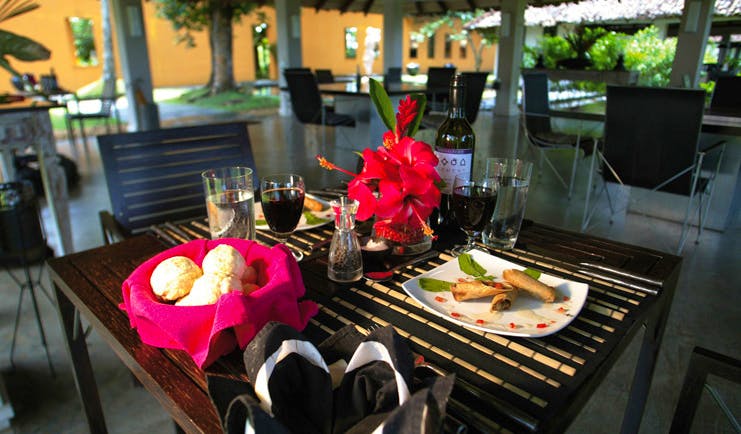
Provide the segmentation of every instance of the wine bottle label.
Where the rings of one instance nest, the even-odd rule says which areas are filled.
[[[444,194],[452,194],[452,188],[456,176],[467,179],[470,179],[472,169],[473,149],[464,149],[436,148],[435,153],[439,161],[436,169],[446,185],[440,192]]]

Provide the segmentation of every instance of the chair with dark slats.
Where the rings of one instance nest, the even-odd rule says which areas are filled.
[[[85,129],[85,122],[96,119],[104,121],[107,135],[111,132],[109,123],[112,118],[115,121],[116,131],[121,133],[121,123],[120,118],[116,104],[116,84],[115,80],[104,80],[101,96],[81,98],[76,95],[67,103],[66,126],[71,146],[76,147],[75,143],[74,122],[78,124],[83,142],[83,147],[86,157],[89,162],[89,154],[87,140],[87,135]],[[100,104],[96,105],[97,110],[93,111],[86,111],[81,108],[85,105],[80,103],[87,101],[96,101]]]
[[[719,114],[726,114],[738,116],[741,112],[741,76],[720,76],[716,81],[709,107],[710,111]]]
[[[202,125],[98,136],[97,138],[113,212],[100,211],[100,219],[106,244],[144,231],[153,224],[191,219],[207,216],[201,174],[206,169],[233,166],[249,167],[253,169],[253,186],[258,184],[246,121],[229,123]]]
[[[388,85],[389,84],[400,84],[402,81],[402,67],[389,67],[384,77],[384,84]]]
[[[428,70],[426,97],[427,95],[428,105],[432,111],[445,111],[445,107],[448,101],[450,82],[456,71],[456,67],[430,67]]]
[[[317,77],[317,82],[321,84],[327,83],[331,83],[335,82],[335,79],[333,74],[331,70],[329,69],[316,69],[315,71],[316,79]]]
[[[599,158],[602,165],[602,173],[604,181],[681,195],[688,197],[677,254],[681,253],[687,235],[689,218],[694,199],[698,199],[696,206],[698,213],[698,241],[701,235],[714,188],[714,180],[719,171],[726,144],[722,141],[703,149],[698,148],[705,101],[705,91],[697,89],[663,88],[631,86],[608,86],[604,140],[603,148],[595,153],[594,158]],[[592,213],[585,215],[583,229],[588,225]],[[706,156],[711,152],[718,157],[706,161]],[[708,196],[706,205],[703,210],[703,195]],[[616,213],[609,201],[612,215]]]
[[[326,106],[323,102],[322,98],[315,75],[309,71],[295,71],[283,70],[290,96],[292,109],[297,118],[301,123],[335,127],[344,126],[351,127],[355,127],[355,118],[349,115],[337,113],[330,107]],[[323,136],[322,143],[326,146],[326,138],[322,129]]]

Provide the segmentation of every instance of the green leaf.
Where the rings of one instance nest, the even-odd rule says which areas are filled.
[[[417,106],[418,110],[415,119],[409,124],[408,129],[407,136],[412,137],[415,135],[418,130],[419,126],[424,115],[426,104],[426,98],[425,94],[416,93],[410,95],[410,98],[417,101]]]
[[[26,37],[2,30],[0,30],[0,56],[4,56],[8,55],[22,61],[33,61],[46,60],[50,58],[51,52],[45,46]]]
[[[445,281],[431,278],[420,278],[418,282],[421,289],[431,292],[442,292],[449,291],[452,284],[452,282]]]
[[[470,254],[465,253],[458,256],[459,267],[463,272],[472,276],[484,276],[486,273],[486,269],[476,262]]]
[[[311,211],[304,211],[303,214],[306,220],[306,224],[308,225],[312,225],[325,223],[329,221],[329,219],[326,219],[315,216]]]
[[[268,226],[267,221],[262,219],[256,219],[255,222],[256,226]]]
[[[541,273],[540,271],[529,268],[527,268],[523,270],[523,272],[534,279],[538,280],[541,275]]]
[[[394,109],[388,96],[388,95],[382,85],[377,81],[371,78],[369,81],[370,85],[370,97],[376,107],[378,113],[382,120],[389,130],[395,131],[396,125],[396,121]]]

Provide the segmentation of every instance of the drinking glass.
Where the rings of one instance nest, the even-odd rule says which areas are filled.
[[[305,186],[303,178],[296,174],[278,174],[262,177],[260,185],[262,209],[267,223],[271,230],[282,244],[286,244],[289,237],[293,232],[298,224],[302,215],[305,195]],[[296,260],[300,261],[304,256],[301,252],[289,247]]]
[[[244,167],[226,167],[207,170],[201,173],[205,192],[210,233],[212,239],[223,238],[237,238],[255,240],[254,195],[252,180],[252,169]]]
[[[524,160],[503,158],[487,158],[486,169],[487,176],[495,178],[499,185],[499,196],[496,207],[482,234],[482,241],[488,246],[501,249],[512,249],[516,242],[524,215],[533,163]]]
[[[462,246],[457,246],[452,250],[455,256],[475,248],[475,242],[490,219],[497,202],[497,189],[498,185],[495,179],[475,175],[470,179],[456,177],[453,186],[452,203],[453,213],[458,224],[466,234],[467,238],[466,244]]]

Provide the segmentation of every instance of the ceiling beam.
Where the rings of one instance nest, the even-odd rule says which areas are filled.
[[[363,7],[363,12],[366,16],[367,15],[374,2],[374,0],[367,0],[364,6]]]
[[[447,4],[443,1],[438,1],[438,4],[440,8],[442,13],[444,13],[444,14],[448,12],[448,8]]]
[[[318,12],[322,9],[327,2],[329,0],[318,0],[315,7],[315,11]]]
[[[347,0],[341,5],[340,9],[339,9],[341,14],[343,14],[347,12],[349,8],[352,4],[354,0]]]
[[[477,6],[475,0],[467,0],[467,2],[472,12],[476,10],[477,8]]]
[[[421,1],[418,1],[414,3],[417,10],[417,13],[420,15],[424,14],[424,10]]]

